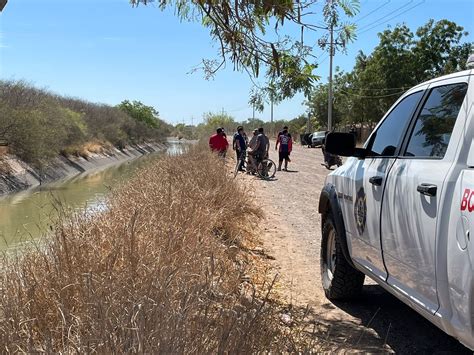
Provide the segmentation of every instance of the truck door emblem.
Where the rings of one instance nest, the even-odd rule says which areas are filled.
[[[357,194],[354,209],[354,215],[357,228],[358,231],[361,236],[365,230],[366,222],[367,209],[366,202],[366,195],[363,187],[362,187],[358,190]]]

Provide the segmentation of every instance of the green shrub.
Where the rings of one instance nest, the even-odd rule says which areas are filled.
[[[137,109],[146,110],[152,117],[153,125],[133,110],[127,110],[103,104],[97,104],[74,98],[62,97],[34,87],[23,81],[0,81],[0,139],[8,141],[12,153],[39,168],[59,153],[81,155],[84,149],[80,147],[91,141],[109,142],[119,148],[123,148],[127,145],[139,143],[146,141],[160,141],[171,132],[170,125],[159,119],[157,111],[153,108],[142,104],[138,102],[134,102],[131,107]]]

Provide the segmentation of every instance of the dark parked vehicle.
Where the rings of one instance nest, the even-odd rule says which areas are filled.
[[[311,136],[311,140],[310,145],[312,148],[316,147],[321,146],[324,144],[326,133],[326,131],[316,131],[318,132],[314,132]]]

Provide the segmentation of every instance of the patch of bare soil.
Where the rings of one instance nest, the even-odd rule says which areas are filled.
[[[277,290],[293,313],[305,314],[304,335],[314,339],[316,344],[323,349],[358,351],[410,353],[469,353],[467,349],[426,320],[414,311],[367,278],[362,295],[357,299],[350,302],[331,303],[325,296],[321,286],[320,273],[320,248],[321,234],[320,217],[318,211],[319,194],[329,171],[322,165],[323,157],[320,149],[296,146],[292,154],[288,172],[277,172],[275,181],[265,181],[241,173],[237,178],[251,186],[266,216],[262,223],[262,241],[264,250],[279,279]],[[277,162],[278,156],[274,150],[269,157]]]

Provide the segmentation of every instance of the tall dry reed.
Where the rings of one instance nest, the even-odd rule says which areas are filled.
[[[62,215],[48,241],[23,250],[17,257],[4,256],[0,284],[0,352],[145,352],[182,353],[284,351],[285,336],[280,332],[273,304],[265,301],[267,286],[259,291],[249,280],[254,265],[241,254],[240,246],[252,237],[254,224],[260,214],[243,190],[227,176],[221,163],[211,154],[194,151],[181,156],[164,158],[137,172],[134,178],[110,194],[107,211],[97,214]]]

